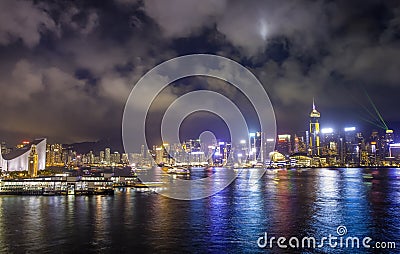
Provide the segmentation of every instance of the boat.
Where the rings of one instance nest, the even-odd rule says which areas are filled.
[[[60,195],[85,195],[106,194],[113,195],[113,180],[104,177],[86,176],[71,177],[57,176],[50,176],[48,177],[42,177],[0,180],[0,195],[43,195],[47,196]]]
[[[171,167],[167,169],[167,174],[172,174],[185,175],[190,174],[190,170],[188,168],[182,167]]]

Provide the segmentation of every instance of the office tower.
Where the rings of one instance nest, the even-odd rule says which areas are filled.
[[[320,126],[319,122],[320,114],[316,109],[315,104],[313,99],[313,105],[312,110],[310,114],[310,120],[309,129],[310,133],[309,142],[309,152],[311,156],[320,156]]]
[[[282,134],[284,135],[278,135],[278,140],[276,144],[276,150],[280,153],[286,156],[290,155],[292,153],[291,146],[291,135],[287,134]]]
[[[265,140],[264,136],[262,132],[256,132],[254,133],[249,133],[249,146],[248,157],[250,161],[259,161],[257,162],[263,161],[265,156],[264,152],[266,144],[265,145]]]
[[[338,135],[336,134],[332,128],[322,128],[321,131],[321,143],[320,145],[321,155],[328,158],[330,162],[335,161],[336,161],[336,158],[339,154],[339,148],[340,144],[338,144]]]
[[[68,153],[69,151],[65,149],[63,149],[62,154],[62,159],[61,157],[62,163],[63,165],[67,165],[69,163],[68,158]]]
[[[249,133],[249,152],[248,157],[249,161],[255,161],[257,157],[256,146],[256,133]]]
[[[248,149],[249,149],[249,145],[247,141],[247,140],[242,139],[244,140],[240,140],[239,144],[238,145],[237,152],[236,150],[237,157],[240,157],[241,162],[247,160],[249,154]]]
[[[54,144],[53,146],[52,144],[53,156],[54,156],[53,160],[55,165],[60,166],[62,163],[62,144]]]
[[[357,132],[359,133],[356,133],[356,141],[355,139],[356,145],[357,159],[356,164],[359,165],[364,165],[366,164],[368,160],[365,151],[366,149],[365,142],[364,138],[361,132]]]
[[[142,160],[146,159],[146,152],[145,145],[142,144],[141,146],[141,150],[140,154],[142,158]]]
[[[344,135],[345,147],[345,163],[350,164],[358,164],[359,162],[359,155],[360,149],[358,140],[359,138],[355,127],[347,127],[343,130],[345,131]]]
[[[387,129],[385,133],[384,143],[383,145],[384,153],[384,157],[389,157],[390,155],[389,150],[390,144],[393,144],[394,142],[394,134],[393,130]]]
[[[129,164],[128,155],[127,153],[123,153],[121,157],[121,162],[124,164]]]
[[[255,144],[257,160],[259,162],[263,162],[265,158],[264,149],[265,151],[265,140],[264,133],[260,132],[256,132],[255,135]]]
[[[100,162],[104,162],[105,160],[105,155],[104,151],[100,151],[99,155],[100,159]]]
[[[294,142],[293,153],[299,153],[300,141],[299,136],[298,138],[296,134],[295,133]]]
[[[371,134],[367,143],[368,147],[367,148],[369,163],[369,165],[375,165],[379,164],[379,145],[380,141],[378,132],[377,131],[373,131]]]
[[[115,151],[112,155],[111,153],[111,163],[117,164],[120,163],[121,159],[121,154],[120,156],[119,152]]]
[[[164,162],[164,150],[162,146],[160,147],[156,147],[155,150],[155,162],[158,164],[160,164]]]
[[[304,136],[299,136],[295,135],[294,140],[294,144],[293,153],[307,153],[307,143],[304,138]],[[308,133],[307,131],[306,135]]]
[[[87,156],[87,163],[92,164],[94,163],[94,156],[93,151],[90,151],[88,155]]]
[[[110,164],[111,162],[111,152],[110,148],[105,148],[105,160],[106,164]]]
[[[49,166],[60,166],[64,165],[63,158],[63,149],[62,144],[47,144],[46,147],[46,165]]]
[[[52,157],[51,154],[51,144],[46,144],[46,166],[52,166],[52,162],[53,164],[51,157]]]
[[[394,143],[394,131],[389,129],[387,129],[385,135],[386,142],[391,144]]]
[[[215,151],[212,157],[213,161],[213,163],[219,165],[217,164],[223,165],[227,163],[228,162],[227,160],[231,151],[231,144],[226,142],[220,141],[215,148]]]

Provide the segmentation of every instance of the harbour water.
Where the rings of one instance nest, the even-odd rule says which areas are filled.
[[[363,168],[321,169],[302,169],[269,171],[255,184],[250,184],[249,179],[252,169],[245,170],[232,184],[222,191],[208,198],[190,201],[174,200],[152,192],[139,193],[127,188],[116,189],[114,196],[0,196],[0,253],[197,253],[374,253],[398,253],[400,248],[400,169],[390,168],[375,169]],[[260,248],[256,241],[267,233],[269,237],[314,237],[318,239],[332,235],[338,236],[337,228],[345,225],[347,232],[343,237],[371,237],[373,242],[395,242],[397,249],[380,249],[368,248],[351,249],[337,246],[333,248],[327,245],[317,248],[284,249],[277,246]]]

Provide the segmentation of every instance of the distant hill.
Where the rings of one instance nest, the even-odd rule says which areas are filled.
[[[84,142],[68,144],[63,144],[63,147],[66,148],[76,151],[79,154],[86,154],[90,152],[91,151],[93,151],[93,153],[97,154],[101,151],[105,151],[105,148],[110,148],[112,153],[113,152],[117,151],[120,153],[124,153],[123,144],[122,146],[122,141],[117,141],[108,139],[104,139],[102,140],[91,142]]]

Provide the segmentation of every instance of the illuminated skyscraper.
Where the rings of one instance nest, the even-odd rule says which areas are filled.
[[[47,144],[46,149],[46,165],[49,166],[62,166],[64,163],[62,159],[63,148],[61,144]]]
[[[121,156],[118,151],[116,151],[110,155],[111,159],[110,157],[111,163],[117,164],[120,163],[121,159]]]
[[[123,153],[121,156],[121,162],[124,164],[129,164],[128,155],[127,153]]]
[[[141,163],[144,164],[144,160],[146,159],[146,152],[145,147],[142,143],[141,148],[141,153],[140,151],[141,159]]]
[[[384,155],[385,157],[389,157],[389,150],[390,144],[393,144],[394,142],[394,134],[393,130],[389,129],[387,129],[385,133],[384,146]]]
[[[336,132],[331,128],[322,128],[320,132],[321,132],[320,149],[321,155],[329,159],[331,159],[335,158],[339,155],[338,148],[339,150],[338,136]]]
[[[310,114],[310,123],[309,128],[310,132],[309,149],[309,154],[313,156],[319,156],[320,154],[320,129],[319,122],[320,114],[316,109],[315,104],[313,99],[313,108]]]
[[[111,152],[110,148],[105,148],[105,160],[106,164],[110,164],[111,162]]]
[[[155,162],[158,164],[162,164],[164,161],[164,150],[162,146],[160,147],[156,147],[155,150]]]
[[[307,143],[304,139],[304,136],[299,136],[295,135],[294,140],[294,146],[293,153],[307,153]],[[308,134],[308,132],[305,133]]]
[[[361,146],[363,142],[363,138],[361,134],[362,133],[356,132],[356,127],[347,127],[344,129],[345,133],[345,137],[344,135],[345,141],[345,150],[346,154],[345,157],[345,161],[347,164],[354,165],[359,165],[360,161],[360,152]]]
[[[257,132],[253,133],[249,133],[249,143],[248,158],[250,161],[254,161],[263,162],[265,158],[265,151],[266,141],[264,133],[260,132]]]
[[[276,150],[280,153],[284,155],[289,155],[292,153],[291,146],[291,135],[287,134],[283,134],[285,135],[278,135],[278,140],[276,144]]]
[[[106,161],[105,160],[105,155],[104,151],[100,151],[99,155],[101,163],[102,162]]]

